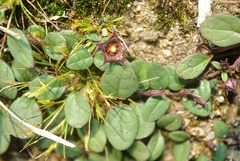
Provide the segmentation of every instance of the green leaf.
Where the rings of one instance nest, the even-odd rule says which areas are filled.
[[[30,25],[27,29],[27,30],[34,38],[43,40],[46,35],[46,32],[45,32],[44,28],[40,27],[42,26],[34,25]]]
[[[210,99],[211,95],[211,89],[209,81],[205,80],[202,80],[200,83],[200,84],[197,90],[198,90],[200,97],[204,99],[206,101],[208,101]]]
[[[101,78],[100,82],[100,86],[103,91],[106,95],[112,95],[117,97],[126,98],[132,95],[138,88],[138,82],[137,77],[134,72],[129,62],[124,63],[126,64],[124,68],[123,66],[116,64],[112,65],[110,68],[105,71]]]
[[[149,150],[151,155],[150,156],[149,160],[151,161],[155,160],[161,156],[164,150],[165,142],[164,144],[164,139],[160,131],[158,132],[151,137],[147,145],[147,146]]]
[[[168,109],[169,105],[169,103],[167,99],[163,97],[150,97],[146,102],[143,108],[141,108],[141,112],[144,119],[144,120],[149,121],[154,121],[158,119],[165,114]]]
[[[150,153],[148,148],[147,147],[144,143],[140,141],[137,141],[133,143],[131,147],[127,149],[128,153],[135,159],[138,161],[145,161],[150,157]]]
[[[180,115],[170,114],[168,114],[163,116],[157,121],[157,125],[160,127],[165,129],[169,131],[174,131],[178,129],[182,126],[182,119]]]
[[[93,61],[93,59],[91,55],[87,50],[88,49],[82,48],[81,48],[77,50],[74,54],[70,56],[66,63],[66,65],[69,69],[74,70],[84,70],[88,68],[92,65]]]
[[[76,31],[68,30],[63,30],[58,34],[60,34],[64,37],[66,41],[66,45],[68,49],[68,51],[72,51],[75,46],[77,46],[78,42],[80,38],[80,35],[75,32]]]
[[[107,139],[104,128],[104,126],[99,122],[95,119],[92,119],[90,133],[89,144],[89,148],[91,151],[98,152],[102,152],[104,149],[106,145]]]
[[[213,126],[214,133],[217,138],[221,138],[225,137],[229,135],[229,129],[226,123],[222,121],[215,121],[214,124],[214,128]]]
[[[9,66],[2,60],[0,60],[0,87],[1,91],[0,94],[10,99],[14,99],[16,97],[17,93],[17,89],[15,87],[11,87],[11,86],[15,81],[14,76]]]
[[[55,149],[56,152],[62,155],[64,155],[68,158],[75,158],[79,156],[80,155],[82,155],[83,151],[83,149],[79,146],[81,145],[76,145],[76,147],[72,148],[65,146],[61,144],[58,144],[56,148]]]
[[[38,75],[37,71],[33,68],[28,68],[22,67],[22,65],[15,61],[13,61],[12,66],[13,73],[17,81],[22,82],[27,82],[32,80],[38,76]]]
[[[42,121],[42,114],[40,109],[35,99],[26,98],[24,97],[19,97],[21,98],[17,98],[11,105],[9,109],[19,117],[19,118],[32,125],[35,126],[39,127],[41,125]],[[31,137],[32,131],[25,126],[23,125],[14,118],[11,115],[9,121],[9,130],[12,135],[21,139],[27,139]]]
[[[173,148],[173,152],[175,160],[176,161],[184,161],[188,160],[188,158],[190,151],[190,141],[186,141],[182,143],[176,143]]]
[[[208,18],[202,23],[201,28],[201,32],[202,36],[214,44],[221,47],[225,47],[240,43],[240,27],[239,29],[240,23],[240,19],[235,16],[227,15],[215,15]]]
[[[225,159],[227,155],[227,147],[224,143],[220,142],[222,143],[218,143],[217,142],[216,149],[213,153],[213,161],[225,161]]]
[[[9,133],[7,125],[8,125],[7,118],[7,113],[4,113],[6,112],[0,110],[0,155],[4,153],[6,151],[7,151],[8,148],[10,144],[10,133]]]
[[[183,102],[184,107],[192,113],[198,116],[205,117],[209,116],[209,115],[211,111],[211,103],[209,102],[207,102],[207,105],[203,107],[198,107],[200,106],[196,105],[195,104],[193,101],[189,100]]]
[[[16,61],[24,67],[29,68],[33,67],[34,63],[31,46],[30,45],[27,40],[24,34],[21,30],[14,28],[16,29],[10,29],[14,32],[17,33],[20,37],[20,39],[16,39],[15,37],[9,36],[8,35],[7,43],[11,53],[15,60]]]
[[[73,160],[74,161],[89,161],[89,159],[85,158],[82,156],[79,157]]]
[[[165,68],[167,68],[169,76],[169,83],[168,87],[170,90],[177,91],[181,90],[186,84],[186,81],[179,77],[178,76],[176,73],[175,68],[175,66],[168,66]]]
[[[168,86],[169,82],[169,78],[167,69],[161,65],[156,63],[153,63],[149,65],[147,71],[147,75],[150,85],[151,88],[153,89],[157,89],[166,88]]]
[[[196,161],[211,161],[211,159],[206,156],[202,154],[201,154],[197,157]]]
[[[142,112],[141,112],[144,107],[142,104],[137,104],[136,109],[135,111],[138,117],[139,121],[139,125],[138,134],[137,133],[136,139],[140,139],[148,137],[154,130],[155,128],[155,122],[151,121],[153,122],[145,121],[142,115]]]
[[[63,59],[64,57],[64,55],[68,55],[69,52],[67,48],[67,44],[65,38],[59,33],[51,32],[47,34],[44,39],[45,44],[44,46],[45,52],[51,59],[59,61]]]
[[[132,62],[131,61],[131,65],[134,71],[137,76],[139,83],[139,89],[142,90],[146,90],[150,87],[150,83],[149,83],[147,74],[148,72],[148,68],[149,64],[146,61],[142,60],[136,60]]]
[[[222,69],[221,68],[221,64],[217,61],[211,61],[211,64],[218,70]]]
[[[105,152],[99,153],[91,152],[89,155],[89,161],[107,161],[105,160],[114,161],[120,161],[124,160],[122,158],[122,152],[113,148],[114,147],[107,146],[106,149],[107,153],[108,151],[107,156]]]
[[[137,135],[139,126],[139,122],[137,116],[133,110],[133,109],[126,107],[114,107],[109,111],[107,121],[106,119],[105,130],[109,141],[113,146],[113,147],[119,150],[124,150],[130,147],[131,145],[134,141]]]
[[[33,145],[35,146],[42,150],[49,148],[51,145],[55,143],[56,142],[47,138],[43,138],[40,140],[37,141],[39,142],[35,142],[37,143]],[[45,127],[44,124],[43,127]]]
[[[226,72],[222,72],[221,74],[221,78],[225,83],[228,79],[228,74]]]
[[[63,81],[59,80],[59,79],[54,77],[50,75],[42,75],[36,78],[30,83],[29,88],[32,93],[36,94],[37,98],[37,99],[44,100],[55,100],[62,96],[62,95],[65,91],[65,87]]]
[[[102,66],[104,60],[104,56],[102,52],[103,51],[98,51],[94,57],[94,65],[99,69],[103,71],[104,71],[110,67],[110,63],[108,63]]]
[[[73,91],[73,92],[69,94],[66,100],[64,108],[65,117],[68,124],[76,128],[80,128],[82,127],[89,121],[91,109],[89,104],[80,92],[76,91]]]
[[[95,41],[99,41],[99,38],[97,34],[95,33],[89,33],[87,36],[88,39],[91,40]]]
[[[191,55],[182,60],[177,66],[176,69],[176,74],[180,77],[184,79],[192,79],[197,77],[204,71],[210,60],[209,61],[209,56],[204,54],[193,54],[195,55]]]
[[[189,139],[191,136],[189,133],[182,131],[174,131],[169,134],[169,138],[173,140],[174,141],[180,143],[178,142],[183,142]]]

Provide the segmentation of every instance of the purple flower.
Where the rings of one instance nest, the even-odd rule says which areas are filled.
[[[230,71],[231,70],[234,70],[238,72],[239,72],[239,69],[238,69],[240,65],[240,55],[236,61],[235,61],[233,65],[229,66]]]
[[[225,87],[225,90],[228,92],[232,91],[233,92],[237,92],[238,82],[238,80],[231,78],[230,78],[224,83]]]
[[[103,43],[97,44],[100,48],[102,51],[104,55],[104,60],[102,66],[109,62],[115,62],[119,63],[124,66],[125,59],[124,54],[125,52],[131,44],[132,43],[126,43],[119,37],[114,29],[112,35],[107,41]]]

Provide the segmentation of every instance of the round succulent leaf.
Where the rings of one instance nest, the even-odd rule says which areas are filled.
[[[132,146],[128,148],[127,151],[132,157],[138,161],[144,161],[148,160],[148,159],[150,156],[150,152],[146,145],[142,142],[141,141],[137,141],[135,142],[131,145]]]
[[[99,36],[95,33],[90,33],[86,36],[89,40],[98,41],[99,41]]]
[[[88,145],[90,150],[94,152],[102,152],[104,149],[106,145],[107,139],[105,132],[104,127],[102,124],[95,119],[92,119],[91,123],[90,134],[89,143]]]
[[[163,116],[157,121],[157,125],[160,127],[165,129],[169,131],[174,131],[179,129],[182,125],[182,119],[180,115],[171,114],[167,114]]]
[[[48,148],[53,144],[56,143],[56,142],[47,138],[42,138],[42,139],[37,141],[34,145],[35,146],[42,150],[44,150]],[[55,132],[54,134],[56,134]],[[43,126],[44,128],[44,125]]]
[[[106,119],[105,130],[109,141],[113,146],[113,147],[119,150],[124,150],[130,147],[131,145],[134,141],[137,135],[139,126],[139,122],[136,114],[133,109],[132,109],[128,107],[119,107],[119,106],[113,108],[109,111],[107,121]]]
[[[202,36],[214,44],[221,47],[225,47],[240,43],[240,27],[239,29],[240,24],[240,20],[238,17],[230,15],[215,15],[206,19],[201,25],[201,32]]]
[[[213,161],[225,161],[227,154],[227,147],[224,143],[220,142],[221,143],[217,143],[216,148],[213,152]]]
[[[77,144],[76,147],[72,148],[65,146],[61,144],[58,144],[56,148],[54,149],[56,153],[63,155],[61,156],[66,156],[66,158],[70,158],[72,159],[77,157],[81,155],[82,155],[83,151],[82,147],[81,146]]]
[[[182,143],[178,143],[174,144],[173,150],[173,154],[175,159],[175,161],[184,161],[188,160],[188,159],[190,152],[190,141],[189,140]]]
[[[53,32],[51,32],[47,34],[44,39],[45,44],[44,46],[45,52],[51,59],[59,61],[63,59],[65,54],[66,56],[69,52],[67,48],[67,44],[65,38],[59,33]]]
[[[221,64],[217,61],[211,61],[211,63],[214,67],[215,68],[218,70],[221,70]]]
[[[18,29],[14,28],[10,30],[16,33],[20,36],[20,39],[14,38],[16,37],[8,36],[7,41],[7,42],[10,52],[14,59],[16,61],[24,67],[29,68],[33,67],[34,66],[34,62],[33,58],[32,51],[30,44],[29,44],[27,39],[22,31]]]
[[[141,109],[145,108],[143,107],[145,106],[141,104],[137,104],[135,110],[136,113],[138,117],[139,121],[139,126],[138,133],[136,137],[136,139],[142,139],[147,137],[154,131],[155,127],[155,122],[153,121],[150,122],[145,120],[144,119],[142,115]]]
[[[69,69],[74,70],[83,70],[87,69],[92,65],[93,61],[93,59],[91,55],[87,50],[88,49],[82,48],[79,49],[73,54],[69,57],[66,63],[66,65]]]
[[[104,65],[103,64],[104,59],[104,55],[102,51],[98,51],[94,57],[94,65],[99,69],[103,71],[104,71],[110,67],[110,63],[108,63]]]
[[[45,35],[46,37],[46,33],[44,29],[44,28],[38,25],[30,25],[27,29],[27,30],[33,37],[37,39],[42,39],[40,40],[44,39]]]
[[[82,156],[79,157],[73,160],[74,161],[89,161],[89,159],[85,158]]]
[[[11,85],[15,82],[14,75],[12,71],[8,65],[2,60],[0,60],[0,88],[1,90],[0,95],[1,95],[10,99],[14,99],[16,97],[17,93],[17,89],[15,87],[11,87]],[[10,88],[7,88],[8,87]]]
[[[37,77],[29,84],[29,88],[32,93],[37,93],[37,99],[42,100],[55,100],[62,96],[62,95],[65,91],[65,87],[63,81],[58,79],[53,76],[49,75],[42,75],[38,77]]]
[[[174,131],[170,133],[169,134],[169,138],[176,142],[181,143],[179,142],[183,142],[189,139],[191,136],[189,133],[182,131]]]
[[[210,99],[211,95],[211,87],[209,81],[205,80],[202,80],[200,83],[200,84],[197,90],[198,90],[200,97],[204,99],[206,101]]]
[[[0,149],[0,155],[7,151],[8,148],[10,144],[10,134],[8,130],[8,121],[7,123],[8,118],[7,113],[4,113],[6,112],[0,110],[0,146],[1,144]]]
[[[218,120],[214,122],[214,128],[213,126],[214,133],[217,138],[222,138],[228,136],[230,132],[228,127],[226,123],[222,121]]]
[[[207,102],[207,105],[203,107],[198,107],[201,105],[195,105],[195,103],[193,101],[189,100],[185,101],[182,102],[182,103],[186,109],[190,111],[192,113],[196,115],[201,117],[205,117],[209,116],[209,115],[211,111],[211,103],[209,102]]]
[[[42,114],[40,108],[35,100],[35,99],[23,97],[19,97],[12,103],[9,109],[16,115],[25,122],[34,126],[37,126],[39,129],[42,122]],[[9,131],[12,135],[21,139],[27,139],[31,137],[32,131],[28,128],[15,119],[14,117],[10,116],[9,122],[8,127],[9,125]]]
[[[90,154],[89,152],[88,160],[86,161],[105,161],[106,159],[106,155],[104,153],[100,153],[92,152]]]
[[[80,92],[76,91],[72,91],[68,96],[65,103],[64,108],[65,117],[68,124],[72,126],[72,127],[79,128],[83,127],[89,121],[91,109],[89,104]]]
[[[124,160],[122,158],[122,152],[118,150],[117,150],[112,147],[107,146],[106,151],[107,149],[108,153],[107,157],[105,152],[99,153],[91,152],[89,155],[89,161],[103,161],[107,160],[112,161],[120,161]]]
[[[150,86],[150,85],[147,74],[148,72],[148,68],[149,64],[146,61],[142,60],[136,60],[132,62],[131,61],[131,65],[138,79],[139,83],[139,89],[142,90],[147,90]]]
[[[191,55],[182,60],[177,66],[176,69],[176,74],[180,77],[184,79],[192,79],[197,77],[204,71],[210,60],[208,55],[204,54],[195,54]]]
[[[26,68],[22,66],[22,65],[15,61],[13,61],[12,65],[12,69],[14,76],[15,77],[17,81],[22,82],[27,82],[32,80],[38,76],[38,75],[37,71],[33,68]]]
[[[196,159],[196,161],[211,161],[211,159],[206,156],[202,154],[200,154]]]
[[[145,104],[143,108],[141,108],[141,112],[144,119],[144,120],[149,121],[154,121],[158,119],[165,114],[168,109],[169,105],[168,99],[164,97],[149,97]]]
[[[164,141],[164,137],[162,135],[160,131],[158,132],[151,137],[147,145],[147,149],[148,148],[150,152],[150,156],[149,161],[151,161],[155,160],[161,156],[164,150],[165,145]]]
[[[170,90],[177,91],[181,90],[186,84],[186,81],[183,79],[177,76],[179,75],[176,74],[176,70],[175,66],[167,66],[166,69],[168,70],[169,78],[169,83],[168,87]]]
[[[221,75],[221,79],[224,81],[222,82],[226,82],[228,79],[229,78],[227,72],[222,72]]]
[[[167,69],[161,65],[156,63],[151,63],[153,64],[148,65],[147,73],[147,77],[149,81],[150,85],[151,88],[153,89],[157,89],[166,88],[168,86],[169,82],[169,78]]]
[[[110,66],[110,68],[105,71],[101,78],[100,82],[100,86],[103,91],[106,95],[111,95],[122,98],[126,98],[130,96],[135,92],[137,91],[138,87],[138,82],[137,77],[131,66],[129,62],[125,62],[125,67],[122,66],[117,64]]]
[[[65,38],[66,42],[66,45],[68,49],[68,51],[72,51],[75,46],[77,46],[80,36],[80,35],[75,32],[76,31],[70,30],[63,30],[59,33]]]

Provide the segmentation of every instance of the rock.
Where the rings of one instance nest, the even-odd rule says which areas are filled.
[[[168,57],[172,56],[172,54],[170,50],[162,50],[164,55],[166,56],[164,57]]]
[[[108,35],[108,32],[106,28],[102,28],[102,29],[101,33],[102,31],[101,36],[103,36],[104,37]]]
[[[141,11],[141,7],[142,9],[141,5],[137,5],[136,9],[136,13],[137,12]]]
[[[158,40],[159,36],[159,35],[157,31],[149,30],[151,31],[145,31],[141,34],[141,38],[143,41],[150,42],[156,42]]]

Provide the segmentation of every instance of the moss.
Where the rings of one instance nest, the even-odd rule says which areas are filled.
[[[157,29],[166,29],[177,23],[181,24],[182,25],[186,25],[186,24],[188,20],[188,16],[186,15],[191,15],[190,11],[191,12],[184,1],[185,0],[159,0],[159,4],[156,8],[158,14],[158,18]]]

